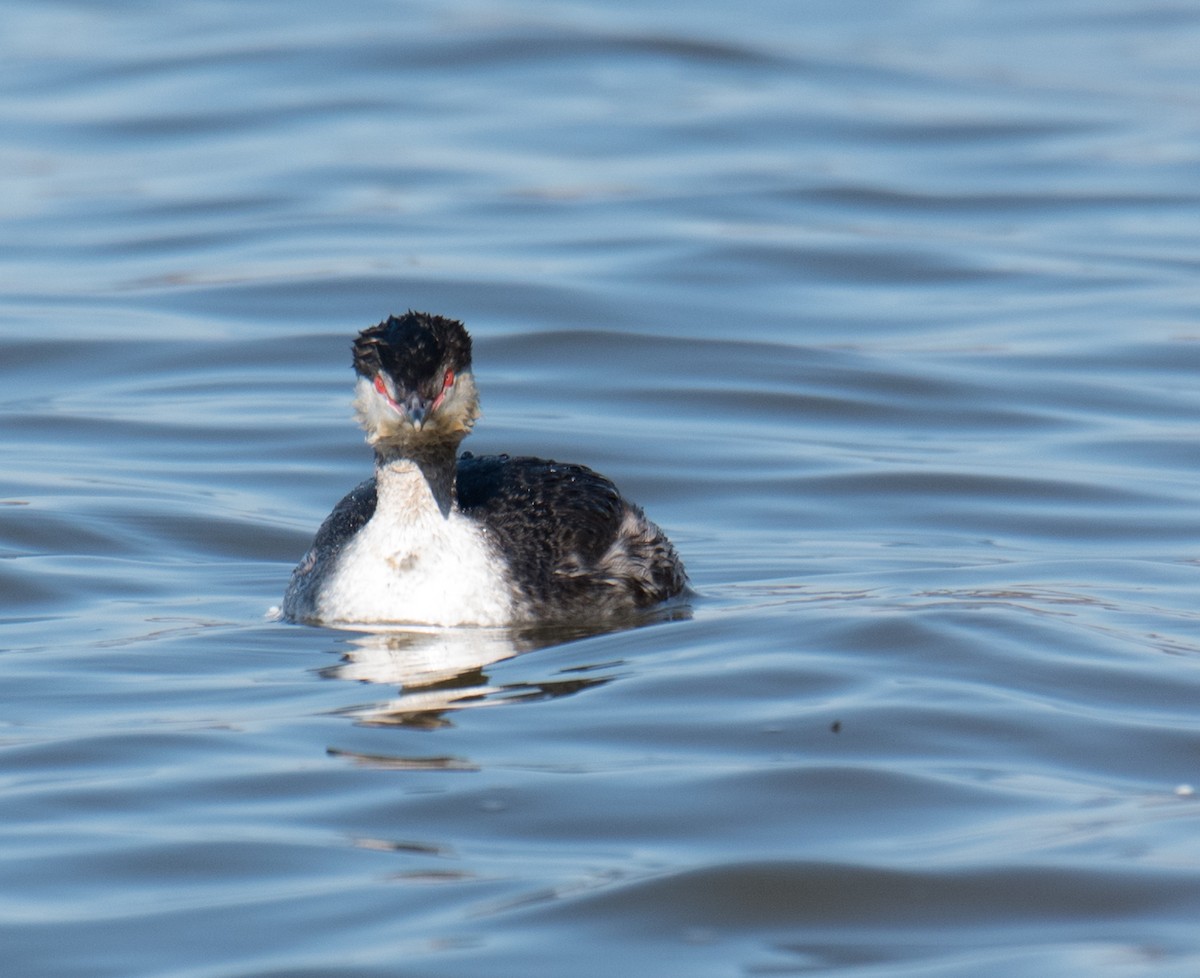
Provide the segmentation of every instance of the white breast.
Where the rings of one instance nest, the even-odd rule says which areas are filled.
[[[377,507],[372,518],[345,547],[317,599],[318,618],[328,623],[412,623],[444,626],[508,624],[515,618],[516,600],[507,581],[504,565],[490,550],[482,528],[455,510],[443,516],[422,476],[415,469],[410,473],[395,474],[379,482]]]

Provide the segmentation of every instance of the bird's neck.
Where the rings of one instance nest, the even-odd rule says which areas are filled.
[[[441,442],[436,444],[413,446],[376,445],[376,486],[382,500],[390,496],[397,496],[407,508],[421,502],[426,492],[445,518],[456,506],[457,442]]]

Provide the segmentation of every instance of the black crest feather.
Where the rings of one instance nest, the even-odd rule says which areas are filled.
[[[372,378],[382,370],[388,373],[396,384],[407,390],[418,390],[432,382],[440,383],[442,371],[447,368],[460,372],[469,370],[471,365],[471,339],[460,321],[411,310],[402,316],[390,316],[382,322],[361,332],[353,343],[353,361],[356,372],[363,377]]]

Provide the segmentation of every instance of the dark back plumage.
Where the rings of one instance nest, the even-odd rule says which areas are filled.
[[[652,606],[685,590],[687,578],[670,542],[658,527],[645,518],[640,508],[624,499],[612,481],[585,466],[530,457],[488,456],[476,457],[466,452],[458,461],[457,481],[458,503],[463,512],[482,524],[510,568],[514,581],[535,605],[552,610],[552,615],[602,616],[617,608]],[[630,534],[627,519],[631,518],[637,529]]]

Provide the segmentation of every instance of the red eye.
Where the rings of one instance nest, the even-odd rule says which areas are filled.
[[[455,379],[453,370],[447,370],[444,376],[442,388],[432,404],[430,410],[436,410],[443,402]]]
[[[388,396],[388,393],[381,375],[376,375],[374,382],[374,387],[381,395]]]

